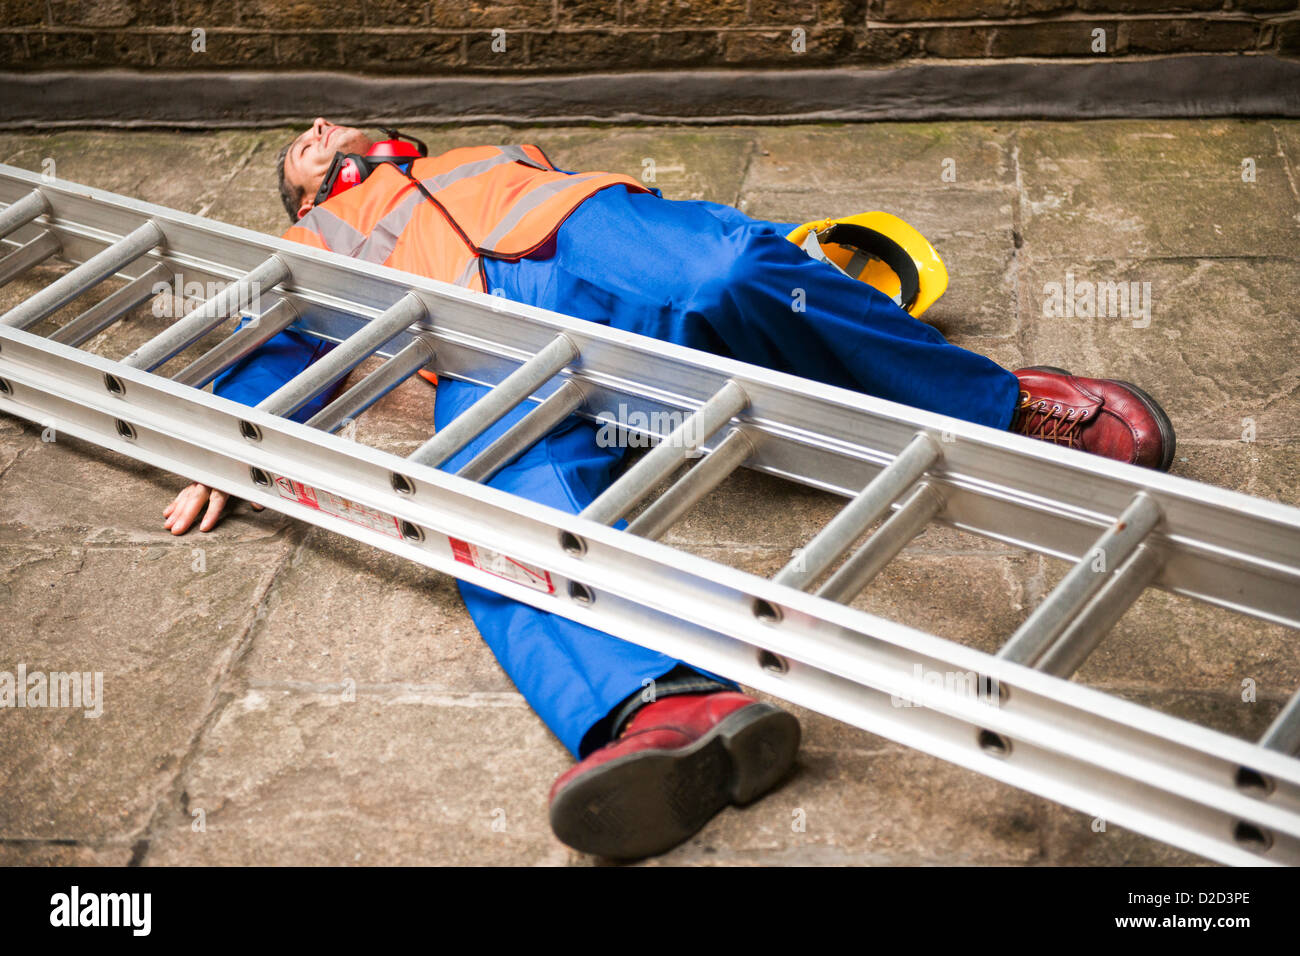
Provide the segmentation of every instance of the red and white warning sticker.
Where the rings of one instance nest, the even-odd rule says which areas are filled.
[[[448,537],[455,559],[492,574],[545,593],[554,593],[556,588],[548,571],[505,555],[458,539]]]
[[[280,497],[312,508],[380,533],[399,539],[403,537],[398,520],[393,516],[351,501],[326,491],[322,491],[285,477],[273,476],[275,489]]]

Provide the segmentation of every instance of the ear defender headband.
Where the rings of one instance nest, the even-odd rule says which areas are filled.
[[[317,205],[359,184],[383,164],[392,164],[405,172],[414,159],[426,157],[428,153],[427,147],[422,141],[394,129],[379,127],[380,131],[388,138],[374,144],[365,155],[336,153],[331,164],[313,201],[313,205]]]

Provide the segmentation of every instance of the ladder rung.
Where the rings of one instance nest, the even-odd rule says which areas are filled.
[[[289,269],[278,256],[272,255],[247,274],[231,284],[122,360],[123,364],[151,372],[219,325],[236,315],[261,293],[286,280],[290,274]]]
[[[999,651],[997,657],[1032,666],[1043,650],[1058,638],[1094,594],[1105,584],[1112,568],[1118,570],[1161,519],[1160,508],[1148,494],[1140,492],[1111,526],[1107,529]],[[1100,558],[1101,567],[1095,567]]]
[[[49,205],[40,190],[33,190],[6,207],[0,214],[0,238],[3,238],[15,230],[50,211]]]
[[[477,436],[530,396],[542,385],[575,359],[579,354],[571,339],[562,333],[556,335],[544,348],[495,386],[486,394],[408,457],[414,463],[437,468],[458,452]]]
[[[908,543],[915,538],[944,506],[943,494],[930,482],[922,481],[913,491],[906,500],[828,580],[816,592],[818,596],[842,603],[851,602]]]
[[[728,381],[698,409],[580,513],[582,517],[609,525],[620,519],[653,487],[676,468],[683,460],[749,404],[748,396],[735,381]]]
[[[929,435],[920,431],[894,460],[868,483],[774,578],[775,583],[805,589],[857,540],[870,525],[880,518],[895,500],[941,457],[939,447]]]
[[[53,313],[100,282],[115,274],[131,262],[149,251],[165,239],[162,230],[152,221],[148,221],[65,274],[0,317],[0,324],[26,330]]]
[[[172,377],[172,381],[201,388],[228,368],[268,341],[299,318],[298,312],[287,298],[279,298],[270,308],[255,318]]]
[[[131,281],[57,330],[49,336],[49,340],[73,346],[78,346],[110,326],[136,307],[153,296],[155,285],[168,279],[170,271],[159,262],[139,277]]]
[[[426,317],[426,309],[418,297],[412,293],[407,293],[393,305],[348,338],[260,403],[256,408],[281,416],[290,415],[313,398],[340,380],[353,368],[395,336]]]
[[[656,541],[682,516],[719,485],[729,475],[754,453],[754,446],[750,438],[739,428],[734,428],[715,450],[694,466],[643,512],[629,524],[627,531]]]
[[[1260,740],[1260,746],[1289,755],[1300,755],[1300,692],[1297,692],[1289,701],[1270,726]]]
[[[478,482],[487,481],[505,464],[537,441],[580,407],[585,397],[581,387],[569,378],[547,398],[503,434],[475,456],[457,472],[457,476]]]
[[[1142,546],[1111,576],[1078,616],[1042,654],[1034,664],[1036,669],[1067,679],[1080,667],[1114,625],[1141,595],[1163,566],[1163,558],[1150,546]]]
[[[52,231],[47,229],[36,237],[11,252],[0,261],[0,285],[6,284],[29,269],[43,262],[60,251],[62,245]]]
[[[418,333],[410,343],[312,417],[306,424],[332,433],[350,419],[357,417],[373,404],[420,369],[432,362],[436,355],[432,337]]]

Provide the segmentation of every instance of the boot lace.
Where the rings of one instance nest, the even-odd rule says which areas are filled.
[[[1054,403],[1047,399],[1035,399],[1028,391],[1021,391],[1011,430],[1026,436],[1075,448],[1081,448],[1080,426],[1090,417],[1091,411],[1087,409],[1065,409],[1058,403]]]

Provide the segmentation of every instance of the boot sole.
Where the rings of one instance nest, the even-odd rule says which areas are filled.
[[[663,853],[691,836],[727,805],[750,803],[769,790],[791,769],[799,745],[800,728],[796,717],[770,704],[756,703],[731,714],[690,746],[670,751],[647,751],[619,757],[578,777],[556,795],[550,806],[550,821],[555,835],[571,848],[600,857],[627,860]]]
[[[1174,459],[1176,450],[1176,437],[1172,422],[1160,404],[1148,393],[1133,383],[1121,380],[1104,380],[1124,387],[1134,394],[1156,421],[1161,438],[1163,454],[1160,464],[1156,466],[1158,470],[1168,472]],[[1052,366],[1031,366],[1024,370],[1043,371],[1057,374],[1072,375],[1068,370]]]

